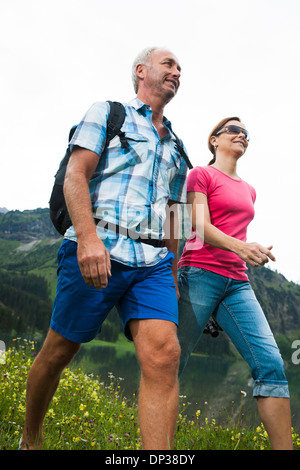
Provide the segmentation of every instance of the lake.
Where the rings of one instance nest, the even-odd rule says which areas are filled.
[[[242,360],[231,360],[219,358],[212,358],[196,355],[192,355],[180,381],[180,412],[191,418],[197,410],[201,410],[201,416],[210,419],[214,418],[218,424],[226,423],[230,420],[236,423],[241,415],[240,411],[242,403],[243,424],[256,425],[261,423],[257,412],[256,401],[252,396],[252,386],[253,382],[248,365]],[[92,373],[99,376],[101,381],[109,383],[111,379],[108,377],[112,374],[119,383],[123,394],[128,398],[138,393],[139,379],[139,368],[136,356],[131,344],[117,345],[107,343],[103,346],[97,341],[86,346],[84,344],[72,364],[72,367],[80,367],[87,373]],[[288,378],[291,396],[292,418],[294,428],[299,431],[300,427],[300,382],[299,377],[300,365],[294,365],[291,361],[287,363],[286,373]],[[241,391],[246,392],[247,396],[242,398]]]

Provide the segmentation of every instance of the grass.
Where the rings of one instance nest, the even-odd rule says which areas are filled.
[[[86,374],[80,369],[73,371],[66,369],[63,373],[59,387],[51,403],[45,419],[43,450],[141,450],[142,446],[137,417],[137,409],[136,396],[126,397],[122,394],[122,378],[115,378],[111,372],[106,383],[100,377]],[[243,426],[242,421],[243,394],[242,393],[238,416],[235,420],[229,416],[226,423],[219,424],[213,419],[209,420],[199,409],[192,418],[188,418],[184,412],[188,406],[181,400],[181,411],[178,416],[175,443],[175,450],[265,450],[270,449],[268,436],[263,425],[253,428]],[[36,353],[34,341],[15,340],[15,345],[6,352],[4,364],[0,364],[0,450],[17,450],[23,426],[25,414],[25,392],[27,375]],[[300,436],[293,431],[294,449],[300,449]]]

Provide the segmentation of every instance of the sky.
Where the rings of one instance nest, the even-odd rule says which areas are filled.
[[[126,102],[135,97],[130,75],[132,62],[142,49],[149,46],[165,47],[177,56],[182,68],[181,86],[176,97],[166,107],[165,114],[171,121],[175,132],[183,139],[193,165],[206,165],[211,157],[207,145],[207,138],[212,128],[224,117],[239,115],[251,135],[248,151],[239,162],[238,174],[255,187],[257,194],[255,206],[256,214],[248,229],[248,240],[267,246],[272,245],[277,261],[269,266],[292,281],[300,284],[299,213],[300,191],[299,118],[300,98],[300,0],[156,0],[50,0],[1,0],[0,31],[0,55],[1,59],[0,92],[1,161],[0,182],[0,206],[14,211],[47,207],[56,171],[65,151],[70,127],[78,122],[93,103],[109,99]]]

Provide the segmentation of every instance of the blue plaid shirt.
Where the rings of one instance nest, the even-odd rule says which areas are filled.
[[[129,145],[129,149],[121,149],[120,138],[116,136],[105,150],[107,120],[109,112],[109,104],[105,102],[95,103],[88,111],[78,126],[70,144],[70,150],[76,145],[92,151],[100,156],[96,171],[97,176],[90,181],[89,187],[94,217],[129,229],[155,239],[164,238],[163,226],[166,216],[166,207],[168,200],[186,203],[186,179],[187,165],[176,149],[170,122],[165,119],[164,123],[169,133],[161,139],[152,123],[152,108],[136,98],[125,105],[126,116],[122,129]],[[103,228],[99,223],[96,231],[108,250],[112,259],[130,266],[141,267],[154,265],[166,256],[167,248],[163,247],[159,248],[135,241],[112,230]],[[70,226],[64,237],[76,241],[74,228]]]

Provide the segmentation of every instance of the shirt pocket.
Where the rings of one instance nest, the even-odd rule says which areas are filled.
[[[174,175],[180,167],[181,163],[181,156],[176,153],[172,153],[170,159],[170,160],[167,166],[167,171],[169,172],[174,172]],[[171,174],[173,173],[169,173]]]
[[[128,159],[131,164],[136,164],[141,163],[146,161],[149,149],[149,139],[143,135],[129,132],[125,132],[125,140],[127,144],[127,148],[123,149],[124,153]]]
[[[121,139],[118,135],[114,137],[109,144],[108,149],[108,153],[110,164],[110,170],[115,173],[142,162],[146,160],[147,156],[148,146],[148,138],[140,134],[134,133],[124,132],[121,136]]]
[[[174,150],[167,149],[165,150],[166,154],[163,157],[160,163],[159,168],[159,173],[158,186],[163,186],[168,189],[173,179],[176,175],[180,167],[181,163],[181,158],[179,154]]]

